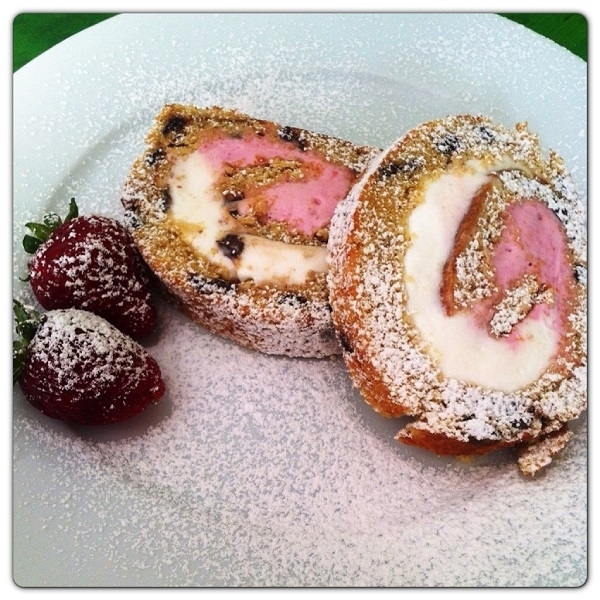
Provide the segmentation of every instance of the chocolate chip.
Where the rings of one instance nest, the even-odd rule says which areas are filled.
[[[576,265],[574,266],[573,271],[573,276],[576,282],[579,283],[583,280],[585,280],[585,267],[581,266],[583,265]]]
[[[488,127],[484,125],[480,125],[475,130],[479,136],[484,142],[489,143],[493,141],[496,137],[495,132]]]
[[[457,420],[460,422],[467,422],[473,420],[475,417],[476,416],[472,413],[468,413],[470,414],[465,414],[460,416]]]
[[[423,160],[413,157],[411,157],[401,161],[394,161],[383,164],[377,169],[378,176],[383,179],[386,179],[397,174],[410,175],[413,173],[423,165]]]
[[[227,202],[234,202],[242,200],[245,198],[245,194],[242,190],[228,189],[222,192],[223,199]]]
[[[567,208],[563,206],[559,206],[561,207],[553,207],[552,210],[561,221],[563,221],[567,218],[569,213]]]
[[[165,151],[161,148],[160,148],[145,156],[145,164],[149,167],[153,166],[163,160],[165,156]]]
[[[442,154],[448,156],[460,150],[461,146],[461,143],[458,137],[454,134],[448,134],[442,138],[436,145],[437,150]]]
[[[295,143],[298,146],[300,150],[305,151],[308,147],[308,142],[300,129],[288,126],[285,126],[278,130],[278,135],[282,140]]]
[[[385,179],[398,173],[401,172],[401,166],[397,163],[391,162],[393,163],[382,164],[378,169],[378,173],[379,177]]]
[[[216,242],[218,247],[225,256],[231,259],[235,258],[241,254],[244,248],[244,243],[242,239],[238,236],[234,234],[228,234]]]
[[[184,116],[175,115],[170,117],[166,122],[163,128],[162,133],[166,136],[173,133],[179,134],[183,132],[187,123],[187,120]]]
[[[513,428],[520,429],[525,429],[529,427],[531,423],[531,419],[528,420],[522,417],[519,417],[519,418],[511,421],[510,423]]]
[[[124,213],[124,223],[126,228],[134,230],[141,228],[142,222],[138,214],[130,210],[129,210]]]
[[[218,278],[212,279],[208,279],[198,274],[192,273],[188,275],[190,282],[198,292],[204,294],[221,293],[225,293],[232,289],[236,284],[233,282]]]
[[[159,202],[159,209],[162,213],[166,213],[170,207],[172,203],[172,199],[170,191],[168,188],[163,189],[161,194],[161,198]]]
[[[339,332],[338,335],[339,340],[342,348],[347,354],[352,354],[354,351],[353,347],[350,343],[347,337],[343,332]]]
[[[298,137],[294,135],[294,131],[291,127],[287,126],[283,126],[278,132],[278,136],[285,141],[296,141],[294,140]]]
[[[287,304],[291,306],[303,306],[308,303],[308,299],[303,295],[291,292],[284,292],[278,300],[278,304]]]

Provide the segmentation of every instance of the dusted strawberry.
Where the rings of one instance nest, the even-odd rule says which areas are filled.
[[[103,317],[126,334],[136,338],[147,336],[154,330],[156,323],[156,313],[151,293],[147,271],[127,231],[115,220],[101,216],[78,216],[76,204],[72,199],[69,214],[64,222],[56,215],[46,215],[42,223],[26,223],[33,235],[26,235],[23,241],[24,248],[34,256],[29,263],[29,280],[34,294],[42,307],[48,310],[70,308],[78,308],[92,312]]]
[[[14,310],[17,322],[17,331],[23,338],[13,342],[13,380],[19,382],[27,401],[47,416],[69,422],[87,425],[98,425],[122,422],[145,410],[148,405],[157,401],[163,396],[165,389],[159,366],[143,347],[102,318],[90,312],[76,309],[53,310],[41,315],[27,311],[20,303],[14,301]]]

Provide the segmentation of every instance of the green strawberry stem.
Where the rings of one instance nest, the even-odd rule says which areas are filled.
[[[54,213],[47,214],[42,218],[42,223],[32,222],[26,223],[25,226],[30,230],[31,234],[26,234],[23,239],[23,246],[26,252],[33,255],[37,250],[52,234],[61,224],[78,216],[78,208],[74,198],[71,198],[67,215],[64,220],[58,215]]]
[[[42,317],[38,312],[32,309],[28,310],[18,301],[13,299],[13,310],[16,324],[15,329],[20,338],[13,340],[13,384],[16,383],[24,367],[28,345],[32,340],[41,321]]]

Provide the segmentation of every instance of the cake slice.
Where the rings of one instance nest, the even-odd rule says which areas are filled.
[[[333,216],[329,237],[330,294],[333,316],[350,374],[367,401],[384,416],[414,416],[397,436],[400,441],[445,455],[472,455],[517,446],[521,471],[530,476],[549,463],[569,440],[567,424],[581,415],[587,405],[587,241],[585,208],[560,157],[552,151],[545,157],[536,136],[523,123],[510,130],[482,116],[459,115],[428,122],[412,129],[382,153]]]
[[[329,136],[250,117],[234,110],[171,104],[160,110],[147,137],[145,151],[134,163],[121,195],[131,233],[140,253],[160,283],[167,297],[193,320],[214,333],[261,352],[300,357],[325,357],[341,352],[332,327],[326,279],[326,249],[330,219],[337,204],[342,201],[378,151]]]

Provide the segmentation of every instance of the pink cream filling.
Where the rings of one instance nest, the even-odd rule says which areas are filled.
[[[539,201],[528,199],[511,205],[505,216],[505,225],[499,241],[495,247],[492,261],[495,271],[495,282],[498,289],[507,290],[517,285],[526,274],[535,277],[538,283],[552,290],[553,303],[536,303],[526,318],[536,319],[549,314],[556,332],[564,339],[568,326],[569,305],[574,297],[574,283],[572,267],[569,260],[570,255],[565,234],[559,219],[546,205]],[[518,343],[520,326],[516,325],[508,337],[509,343]],[[492,305],[497,303],[498,297],[483,302],[487,310],[493,311]]]
[[[261,137],[228,138],[214,138],[197,149],[217,172],[222,173],[225,167],[230,165],[239,168],[263,163],[273,158],[299,161],[306,166],[304,178],[300,181],[290,181],[278,182],[251,190],[238,205],[238,212],[242,215],[247,214],[259,199],[267,202],[266,218],[268,222],[282,222],[287,224],[289,229],[311,236],[321,228],[328,226],[336,206],[347,194],[354,181],[354,173],[348,168],[330,163],[315,152],[309,150],[303,151],[291,146],[289,142],[270,141]]]

